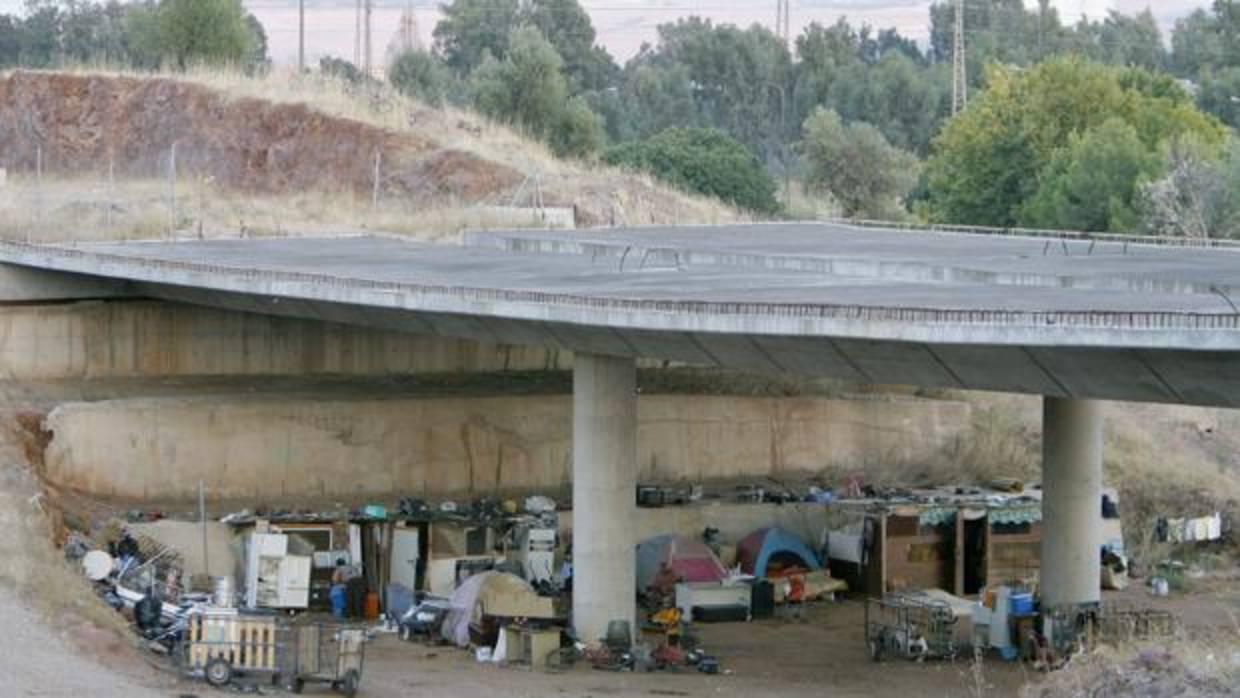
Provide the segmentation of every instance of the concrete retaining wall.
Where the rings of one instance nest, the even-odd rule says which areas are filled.
[[[571,355],[541,348],[487,344],[270,316],[222,311],[155,301],[90,301],[74,303],[0,306],[0,378],[20,380],[168,377],[195,375],[285,375],[330,374],[369,375],[448,371],[529,370],[571,367]]]
[[[61,405],[48,416],[47,426],[55,433],[45,457],[46,476],[54,483],[102,496],[192,501],[200,478],[215,498],[238,500],[322,499],[327,501],[493,492],[501,482],[505,490],[538,490],[567,486],[570,472],[571,397],[552,396],[321,401],[248,396],[244,402],[222,398],[150,398]],[[854,401],[813,398],[750,398],[659,395],[639,399],[639,460],[642,479],[695,481],[798,473],[875,461],[899,462],[923,459],[966,428],[970,408],[964,403],[910,399]]]

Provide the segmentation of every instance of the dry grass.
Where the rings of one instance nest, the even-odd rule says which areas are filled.
[[[346,193],[298,192],[279,195],[245,194],[198,178],[179,182],[174,209],[167,182],[152,180],[128,180],[109,183],[106,177],[84,173],[75,178],[44,178],[40,183],[27,176],[9,178],[8,186],[0,187],[0,238],[39,241],[100,241],[153,239],[167,237],[250,237],[381,232],[406,235],[426,240],[452,240],[464,229],[539,227],[544,225],[533,211],[507,211],[485,206],[446,206],[424,209],[401,200],[384,200],[378,205]]]
[[[1023,698],[1217,698],[1236,695],[1240,680],[1240,625],[1233,630],[1195,639],[1179,638],[1171,641],[1135,643],[1114,647],[1105,646],[1075,658],[1063,669],[1054,673],[1041,682],[1027,685],[1021,694]]]

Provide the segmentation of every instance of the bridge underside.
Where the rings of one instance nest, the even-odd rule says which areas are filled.
[[[573,486],[577,512],[575,626],[584,641],[598,640],[610,620],[632,620],[634,488],[636,484],[635,358],[660,359],[694,365],[828,377],[855,382],[1044,395],[1044,524],[1041,591],[1046,608],[1095,604],[1099,598],[1099,528],[1101,512],[1102,399],[1240,408],[1240,313],[1230,294],[1240,290],[1240,269],[1231,250],[1161,250],[1109,243],[934,237],[796,227],[757,227],[741,230],[676,229],[616,232],[610,240],[560,240],[541,235],[476,236],[473,247],[430,246],[387,239],[196,241],[126,245],[45,247],[7,243],[2,258],[37,271],[48,293],[127,295],[240,311],[495,343],[544,346],[575,352]]]
[[[1065,398],[1082,397],[1123,401],[1173,403],[1240,408],[1240,363],[1228,352],[1147,349],[946,344],[704,332],[678,332],[590,327],[566,323],[422,312],[254,295],[141,282],[130,287],[134,295],[238,311],[303,318],[414,333],[498,343],[532,345],[602,355],[661,359],[695,365],[829,377],[861,384],[913,385],[937,388],[1010,392]]]

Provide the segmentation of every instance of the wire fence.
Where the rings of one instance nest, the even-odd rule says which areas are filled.
[[[378,149],[364,158],[362,181],[334,182],[331,173],[322,173],[320,188],[285,183],[278,173],[270,176],[276,185],[264,187],[217,181],[195,153],[184,153],[175,144],[155,156],[133,161],[113,158],[80,167],[80,158],[69,158],[77,166],[58,166],[39,145],[23,154],[8,154],[9,169],[0,169],[0,238],[33,242],[77,242],[232,237],[256,237],[379,231],[440,237],[467,228],[528,227],[575,227],[575,208],[544,205],[539,177],[530,175],[515,191],[484,194],[469,200],[435,190],[434,181],[426,185],[428,192],[409,191],[395,158]]]

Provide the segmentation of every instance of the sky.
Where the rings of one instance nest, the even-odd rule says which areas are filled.
[[[601,44],[621,63],[634,55],[644,42],[653,42],[657,26],[692,13],[743,26],[758,23],[773,25],[776,0],[579,0],[591,15]],[[924,43],[929,33],[928,8],[931,0],[792,0],[791,17],[794,32],[814,21],[828,25],[843,15],[855,24],[868,23],[878,28],[896,27],[901,33]],[[326,55],[352,59],[355,21],[352,0],[307,0],[306,25],[307,59],[313,63]],[[1208,4],[1210,0],[1051,0],[1065,21],[1074,21],[1081,16],[1102,17],[1109,8],[1131,13],[1150,8],[1168,33],[1175,19]],[[242,0],[263,24],[268,34],[270,55],[278,64],[295,62],[297,51],[297,13],[295,0]],[[372,21],[376,61],[382,61],[384,50],[396,32],[402,11],[410,0],[375,0]],[[438,14],[439,0],[411,0],[420,35],[427,44]],[[17,12],[25,0],[0,0],[0,12]],[[1027,4],[1035,5],[1037,0],[1026,0]]]

